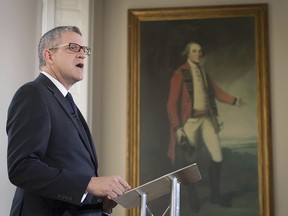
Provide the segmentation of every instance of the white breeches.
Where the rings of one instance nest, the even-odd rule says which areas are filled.
[[[203,141],[207,148],[210,154],[213,161],[216,162],[221,162],[223,158],[220,143],[218,134],[216,133],[215,132],[213,125],[211,121],[208,117],[202,117],[198,118],[189,118],[184,125],[183,129],[190,142],[190,144],[196,146],[199,141],[200,136],[201,136]]]

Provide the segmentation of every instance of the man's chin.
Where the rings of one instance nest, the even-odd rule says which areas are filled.
[[[84,70],[80,71],[82,72],[78,72],[77,77],[76,76],[77,81],[80,81],[84,79]]]
[[[80,81],[82,81],[84,78],[84,76],[82,76],[78,78],[77,82]]]
[[[74,77],[73,81],[73,85],[80,81],[81,81],[85,78],[82,76],[78,76],[80,77]]]

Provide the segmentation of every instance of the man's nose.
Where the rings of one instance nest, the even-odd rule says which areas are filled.
[[[84,50],[82,49],[77,53],[77,57],[83,59],[85,59],[86,56]]]

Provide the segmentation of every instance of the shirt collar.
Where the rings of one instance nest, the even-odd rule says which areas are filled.
[[[188,62],[191,68],[197,68],[199,66],[197,64],[193,62],[188,59]]]
[[[41,73],[51,80],[53,83],[57,88],[63,95],[65,98],[68,92],[66,88],[56,79],[46,72],[45,71],[41,71]]]

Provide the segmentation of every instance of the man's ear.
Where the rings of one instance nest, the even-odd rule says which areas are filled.
[[[49,50],[45,49],[44,51],[43,49],[43,56],[47,63],[48,62],[50,61],[51,63],[52,59],[52,56],[53,58],[52,52]]]

